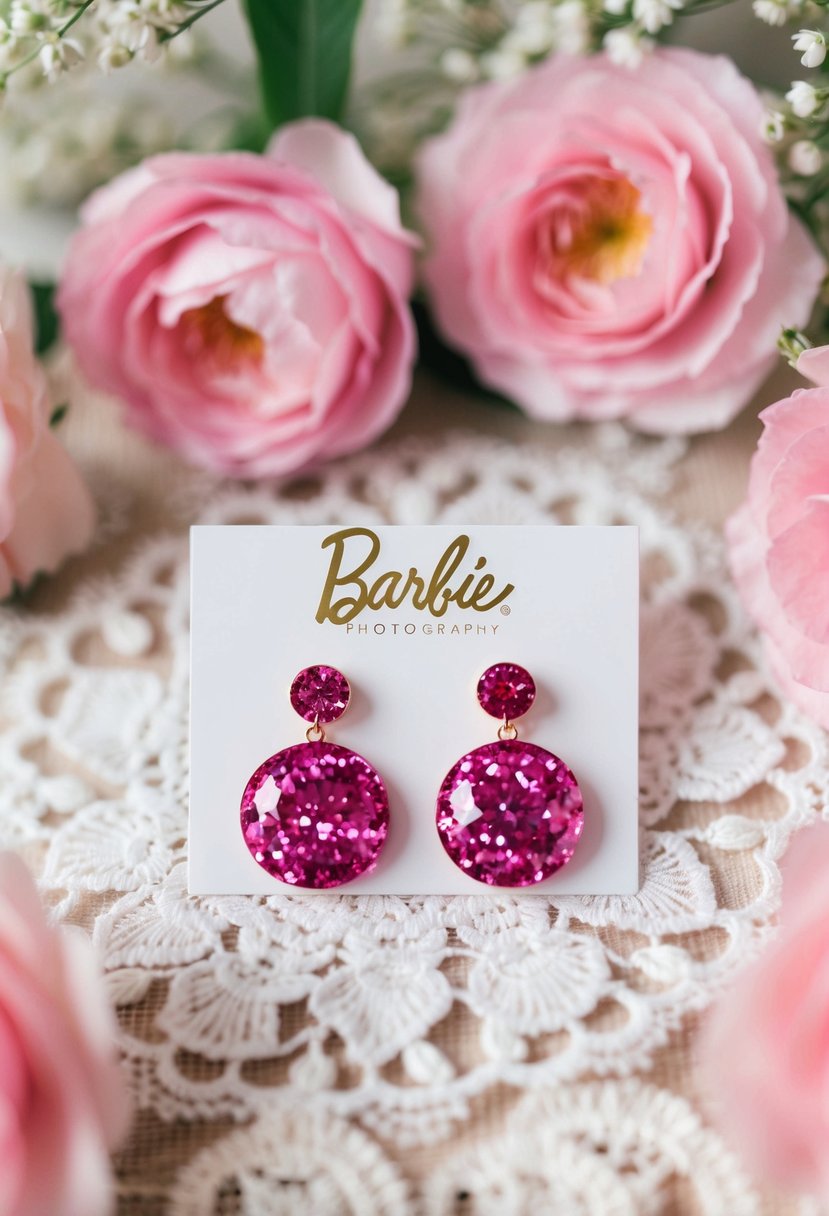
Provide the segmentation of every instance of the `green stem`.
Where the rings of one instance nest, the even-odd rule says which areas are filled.
[[[798,217],[811,234],[818,248],[824,257],[829,257],[829,251],[826,246],[826,241],[822,228],[812,215],[810,208],[811,204],[807,206],[797,200],[789,199],[789,207]]]
[[[159,38],[159,43],[164,43],[168,42],[191,27],[209,12],[217,7],[225,1],[223,0],[210,0],[210,2],[202,5],[186,20],[172,32],[162,34]]]
[[[58,40],[62,39],[91,6],[96,0],[84,0],[68,20],[54,32]],[[0,77],[0,84],[4,85],[8,78],[34,61],[39,56],[42,47],[38,44],[31,52]]]
[[[822,200],[825,196],[829,187],[829,176],[825,172],[818,180],[809,192],[805,194],[802,200],[800,200],[800,205],[804,210],[809,211],[813,208],[816,203]]]
[[[59,38],[63,37],[82,16],[86,10],[90,7],[94,0],[84,0],[84,2],[78,7],[73,15],[58,29],[57,34]]]

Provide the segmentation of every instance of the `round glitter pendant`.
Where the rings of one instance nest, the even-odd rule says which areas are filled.
[[[290,697],[295,711],[311,724],[306,732],[306,742],[284,748],[260,765],[246,785],[241,804],[241,824],[244,840],[254,860],[275,879],[293,886],[320,889],[340,886],[374,869],[389,830],[388,796],[383,781],[373,766],[358,753],[327,741],[321,724],[337,720],[347,708],[351,692],[345,676],[335,668],[320,666],[303,669],[292,683]]]
[[[575,777],[565,763],[546,749],[519,740],[512,719],[527,712],[535,698],[535,684],[528,672],[516,664],[500,663],[488,669],[478,682],[478,701],[488,714],[502,719],[497,741],[477,748],[461,757],[448,772],[438,794],[436,816],[437,833],[448,856],[461,870],[475,880],[493,886],[526,887],[546,880],[570,860],[583,827],[583,798]]]

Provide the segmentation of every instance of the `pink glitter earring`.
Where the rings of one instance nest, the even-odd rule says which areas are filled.
[[[535,700],[536,688],[531,674],[517,664],[499,663],[485,670],[477,686],[478,702],[487,713],[502,720],[497,742],[488,743],[462,756],[447,773],[437,798],[436,824],[440,841],[453,863],[476,881],[495,886],[522,887],[542,882],[570,860],[583,826],[583,798],[573,773],[557,756],[539,746],[518,740],[514,719],[526,714]]]
[[[246,785],[241,804],[241,825],[245,843],[255,861],[275,879],[294,886],[319,889],[338,886],[374,869],[388,832],[389,814],[387,791],[378,773],[359,753],[327,741],[323,725],[337,720],[347,709],[350,699],[349,681],[338,669],[328,666],[314,666],[303,669],[295,678],[290,689],[290,702],[300,717],[311,724],[306,731],[306,742],[284,748],[261,764]]]

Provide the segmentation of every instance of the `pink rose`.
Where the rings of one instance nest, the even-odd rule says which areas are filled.
[[[824,725],[829,728],[829,389],[800,390],[761,413],[765,427],[751,465],[747,501],[730,519],[726,528],[733,574],[745,605],[762,630],[772,667],[785,695]]]
[[[799,835],[785,858],[781,934],[758,961],[744,971],[714,1009],[700,1040],[701,1062],[723,1131],[740,1147],[753,1171],[780,1185],[829,1196],[829,882],[829,824],[820,824]]]
[[[604,55],[588,58],[553,57],[521,78],[469,89],[448,131],[424,144],[418,164],[418,208],[431,246],[424,273],[439,323],[451,341],[468,355],[482,379],[543,419],[627,417],[645,431],[692,431],[724,425],[746,402],[772,366],[780,327],[806,321],[825,267],[804,230],[787,212],[770,153],[759,133],[765,110],[756,92],[727,59],[686,50],[666,49],[650,54],[635,73],[615,65]]]
[[[795,365],[798,372],[813,383],[823,387],[829,386],[829,346],[825,345],[818,347],[811,347],[803,351],[799,356]]]
[[[49,427],[50,409],[44,372],[34,357],[31,300],[23,278],[0,265],[0,598],[6,598],[16,586],[25,587],[37,572],[52,572],[68,555],[84,548],[91,539],[94,523],[94,510],[90,496],[71,460]]]
[[[83,211],[84,225],[71,244],[58,299],[65,331],[90,382],[124,399],[129,421],[147,435],[174,448],[187,459],[220,472],[255,478],[280,474],[365,446],[391,423],[407,398],[415,349],[414,327],[407,304],[413,273],[413,238],[400,225],[397,193],[368,164],[354,138],[325,121],[307,120],[283,127],[264,156],[242,153],[204,155],[172,154],[152,158],[95,193]]]
[[[0,854],[0,1216],[102,1216],[112,1210],[108,1150],[115,1145],[126,1129],[126,1103],[112,1048],[113,1027],[87,939],[78,929],[55,930],[47,925],[34,884],[22,862],[14,854]]]

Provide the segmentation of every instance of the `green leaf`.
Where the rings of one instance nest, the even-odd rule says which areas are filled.
[[[242,114],[234,125],[230,134],[229,147],[235,150],[247,151],[259,154],[265,150],[270,136],[269,130],[260,112]]]
[[[36,352],[41,355],[48,351],[55,342],[59,334],[60,325],[59,318],[54,306],[55,284],[42,282],[30,282],[35,318],[36,342]]]
[[[305,116],[319,116],[339,121],[345,100],[351,67],[352,45],[362,0],[243,0],[257,52],[260,87],[266,116],[272,130],[285,122]]]
[[[430,371],[451,387],[459,391],[474,395],[477,399],[490,405],[517,408],[507,398],[481,384],[477,379],[470,363],[459,353],[446,345],[435,326],[430,313],[422,301],[416,299],[410,302],[418,333],[418,364]]]
[[[54,408],[49,419],[49,424],[50,428],[56,428],[61,423],[68,413],[69,407],[68,403],[62,403]]]

